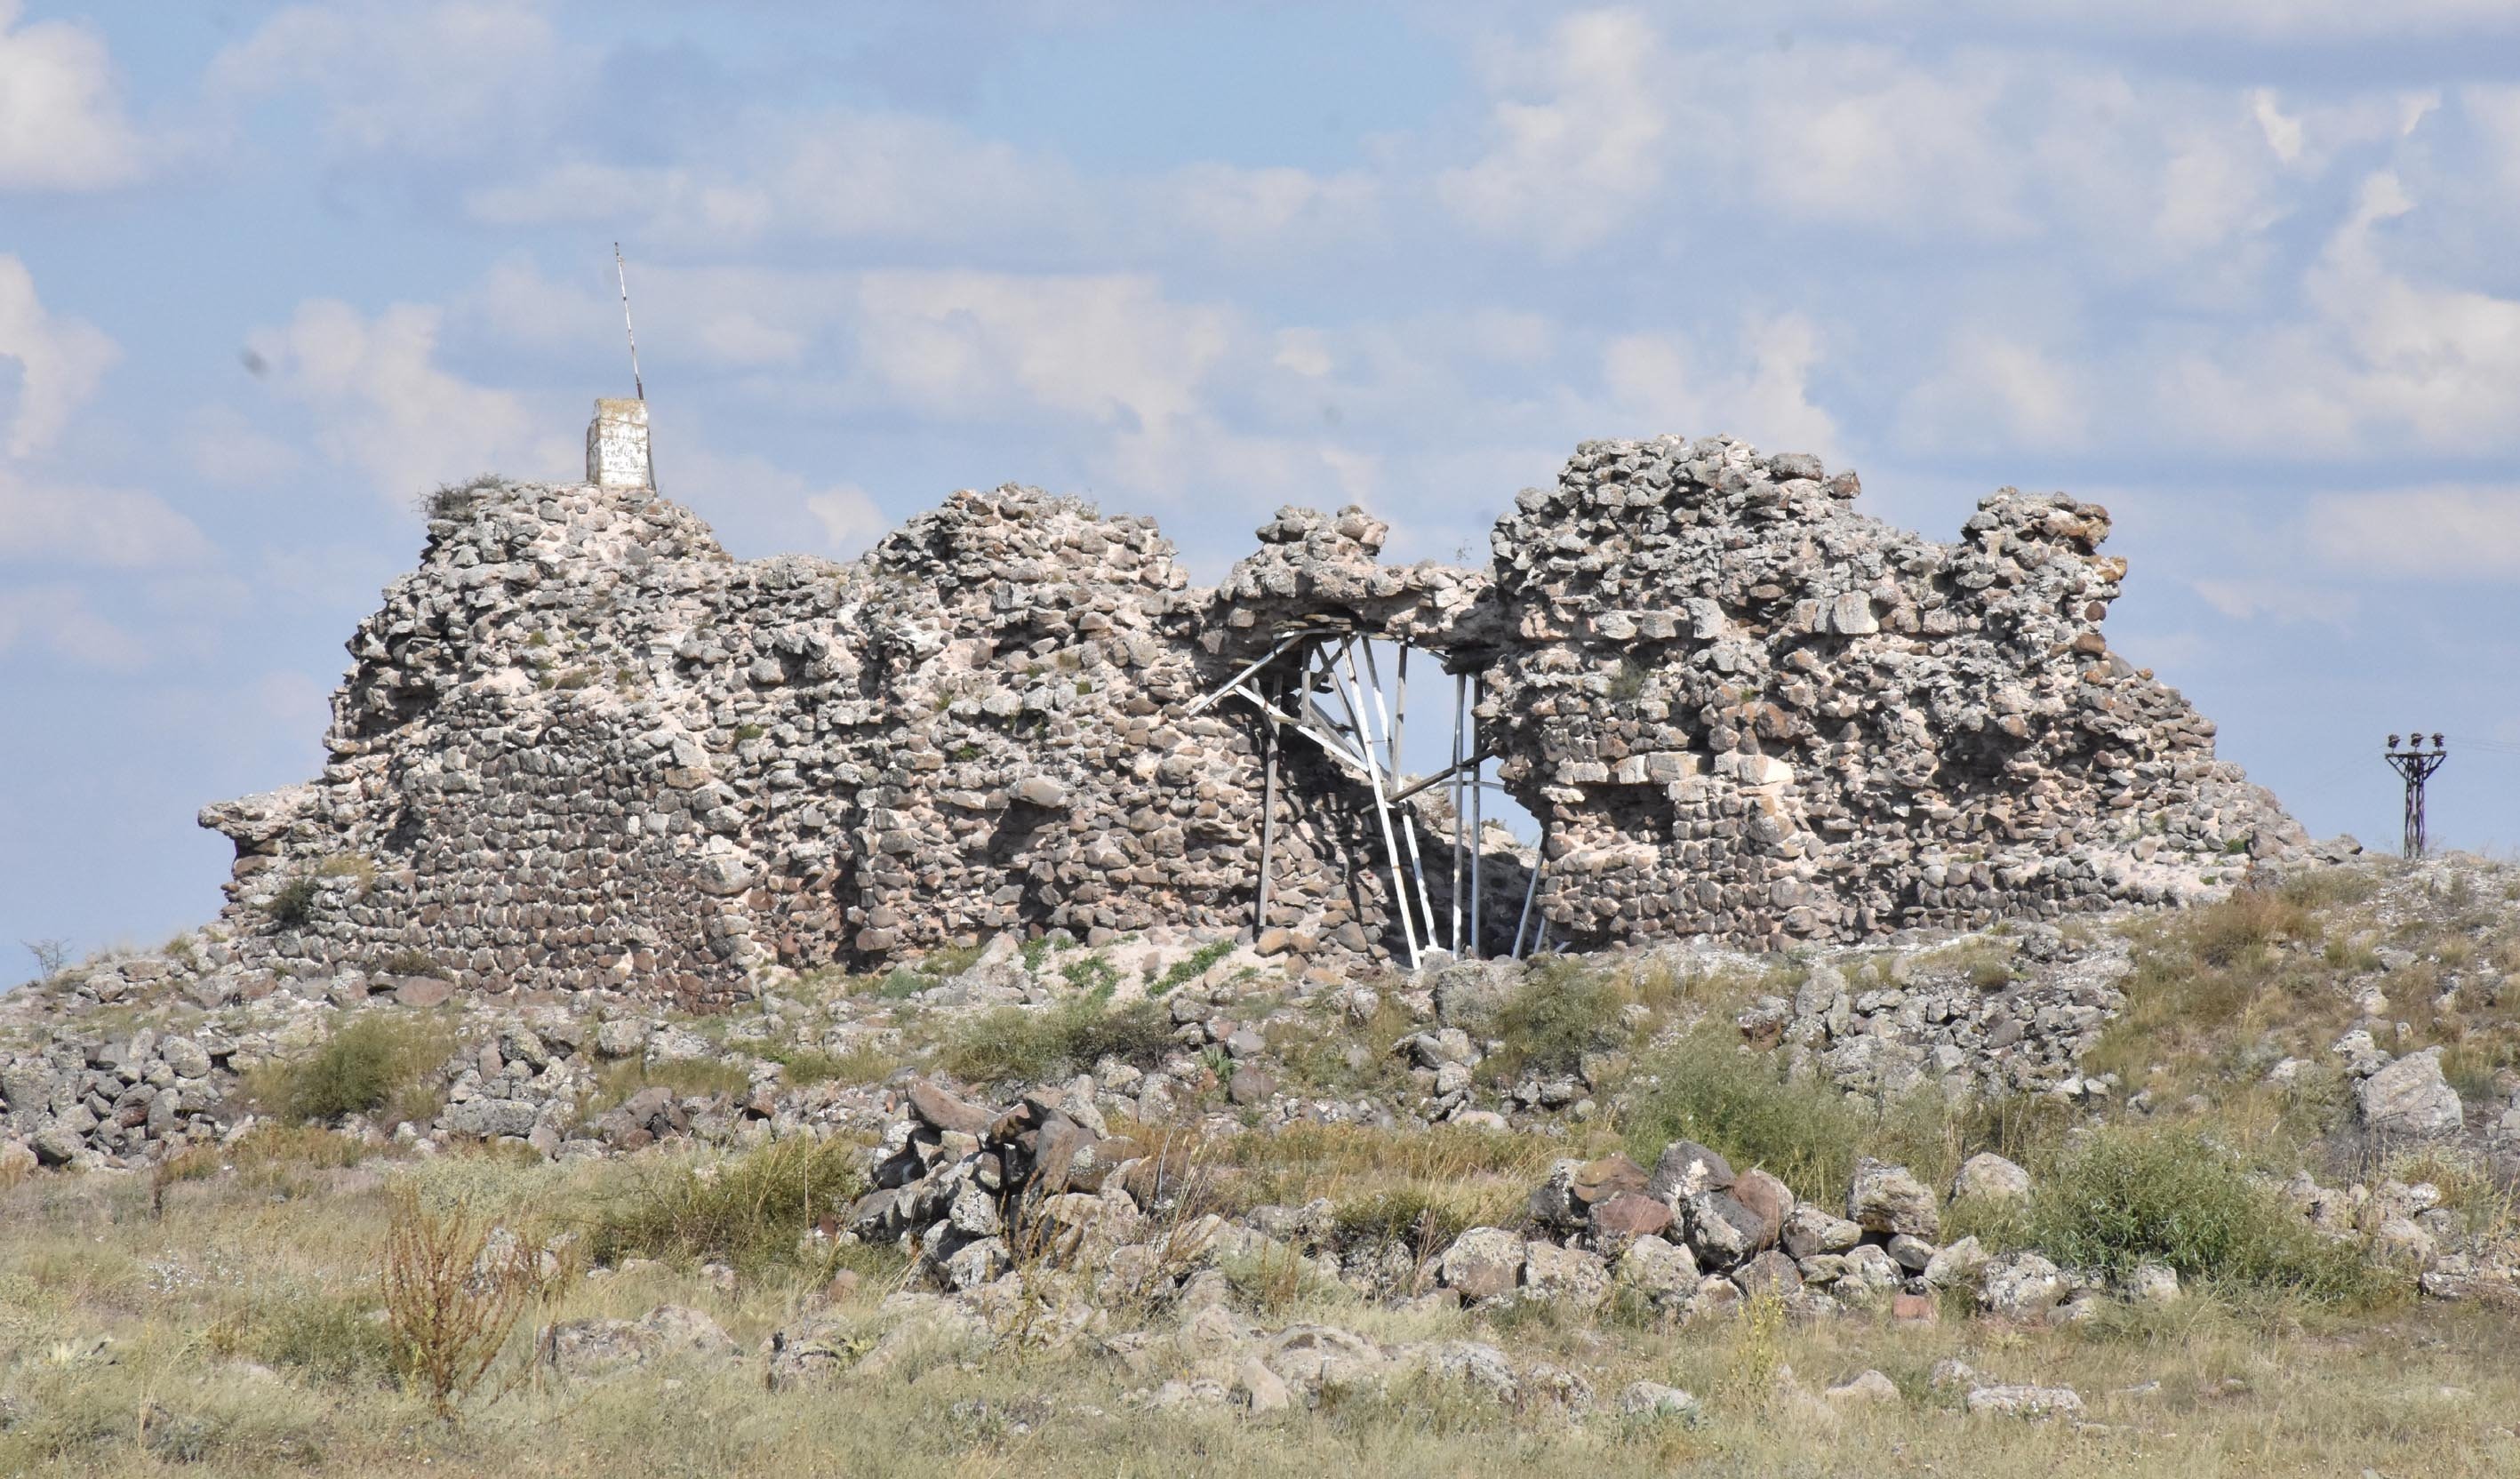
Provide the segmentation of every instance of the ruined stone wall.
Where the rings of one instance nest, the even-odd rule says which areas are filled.
[[[1238,699],[1190,715],[1192,702],[1298,627],[1405,640],[1486,683],[1481,721],[1505,782],[1548,826],[1545,908],[1559,940],[1584,945],[1693,934],[1763,945],[2184,896],[2303,839],[2271,799],[2212,753],[2212,727],[2107,649],[2097,628],[2124,569],[2096,554],[2106,515],[2066,499],[1996,494],[1950,547],[1853,515],[1854,477],[1729,440],[1586,444],[1552,490],[1526,492],[1497,529],[1490,570],[1380,563],[1384,526],[1359,512],[1282,511],[1217,591],[1192,590],[1152,524],[1016,487],[959,493],[848,564],[795,557],[734,562],[694,515],[640,486],[482,484],[438,496],[422,560],[358,631],[317,781],[203,812],[239,848],[230,913],[257,968],[442,972],[469,989],[609,985],[700,1007],[739,999],[775,966],[873,968],[903,953],[1059,929],[1090,940],[1157,927],[1225,932],[1254,924],[1264,729]],[[1353,960],[1403,954],[1377,825],[1364,782],[1294,740],[1283,744],[1268,947]],[[1508,940],[1531,854],[1489,834],[1489,939]],[[1451,821],[1437,786],[1404,808],[1428,859],[1449,858]],[[1451,910],[1441,865],[1428,870],[1436,914]]]
[[[2272,796],[2213,753],[2214,728],[2171,690],[2110,650],[2099,629],[2126,566],[2096,553],[2109,521],[2097,506],[2003,490],[1984,499],[1956,544],[1938,544],[1851,512],[1858,480],[1800,453],[1773,456],[1723,438],[1586,443],[1550,490],[1526,490],[1495,532],[1497,597],[1512,636],[1497,652],[1487,714],[1505,733],[1504,780],[1549,826],[1549,913],[1581,944],[1702,934],[1772,947],[1797,940],[1854,940],[1888,930],[2185,898],[2309,840]]]

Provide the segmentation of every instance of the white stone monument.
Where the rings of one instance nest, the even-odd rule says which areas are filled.
[[[650,448],[648,409],[643,399],[598,398],[587,435],[586,473],[588,481],[602,488],[654,489]]]

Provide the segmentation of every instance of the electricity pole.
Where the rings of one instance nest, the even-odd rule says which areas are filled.
[[[2419,860],[2427,850],[2426,783],[2446,760],[2446,747],[2441,734],[2431,735],[2432,750],[2424,750],[2425,736],[2418,734],[2411,736],[2408,749],[2400,750],[2401,736],[2389,735],[2386,758],[2405,781],[2405,857]]]

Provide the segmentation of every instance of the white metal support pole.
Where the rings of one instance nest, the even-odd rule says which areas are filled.
[[[1342,646],[1339,661],[1346,663],[1348,674],[1343,674],[1335,662],[1327,667],[1357,731],[1367,762],[1368,779],[1389,867],[1393,902],[1402,922],[1413,971],[1423,964],[1412,910],[1408,906],[1401,861],[1368,722],[1368,708],[1362,692],[1351,692],[1348,675],[1354,673],[1353,638]]]
[[[1480,955],[1482,940],[1482,919],[1481,860],[1484,850],[1482,800],[1484,785],[1484,761],[1479,758],[1481,738],[1479,734],[1477,710],[1481,690],[1481,676],[1473,671],[1468,680],[1469,705],[1467,723],[1467,742],[1473,763],[1470,773],[1470,870],[1471,874],[1469,937],[1470,955],[1474,958]]]
[[[1545,837],[1535,851],[1534,864],[1527,881],[1525,897],[1518,919],[1511,954],[1513,959],[1518,960],[1522,958],[1524,941],[1539,884],[1546,868]]]
[[[1435,943],[1435,918],[1426,881],[1415,809],[1401,809],[1400,823],[1407,845],[1412,879],[1415,883],[1422,936],[1430,949]],[[1398,788],[1401,776],[1402,730],[1406,714],[1406,679],[1410,649],[1404,643],[1397,648],[1395,688],[1388,720],[1390,764],[1388,770],[1395,789],[1389,800],[1395,808],[1401,807],[1404,797]],[[1370,640],[1366,647],[1370,675],[1373,673]]]
[[[1255,943],[1268,925],[1270,885],[1279,774],[1280,725],[1273,712],[1264,714],[1263,742],[1266,750],[1261,842],[1253,932]]]
[[[1461,954],[1463,937],[1462,901],[1464,878],[1463,838],[1464,796],[1462,780],[1463,753],[1462,727],[1464,708],[1464,676],[1456,673],[1455,700],[1449,792],[1452,803],[1454,843],[1450,881],[1451,920],[1450,943],[1457,955]]]

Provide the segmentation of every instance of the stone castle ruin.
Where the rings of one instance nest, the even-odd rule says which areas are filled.
[[[642,403],[600,402],[583,485],[479,483],[434,496],[423,558],[357,631],[316,781],[202,812],[238,848],[227,915],[255,969],[434,971],[466,990],[614,988],[697,1008],[743,999],[775,967],[861,969],[1007,933],[1247,932],[1264,954],[1406,964],[1436,945],[1490,954],[1695,937],[1766,949],[2191,897],[2308,841],[2272,796],[2214,754],[2214,728],[2101,635],[2125,564],[2100,554],[2106,512],[2057,495],[1991,494],[1948,546],[1855,514],[1856,476],[1725,437],[1591,442],[1497,523],[1486,568],[1380,562],[1386,526],[1358,511],[1280,510],[1217,589],[1193,588],[1152,523],[1017,486],[957,493],[849,563],[795,556],[736,562],[692,513],[653,494]],[[1449,780],[1402,775],[1372,642],[1416,653],[1418,694],[1476,693],[1463,768]],[[1543,824],[1537,851],[1461,816],[1470,775],[1489,776]]]

